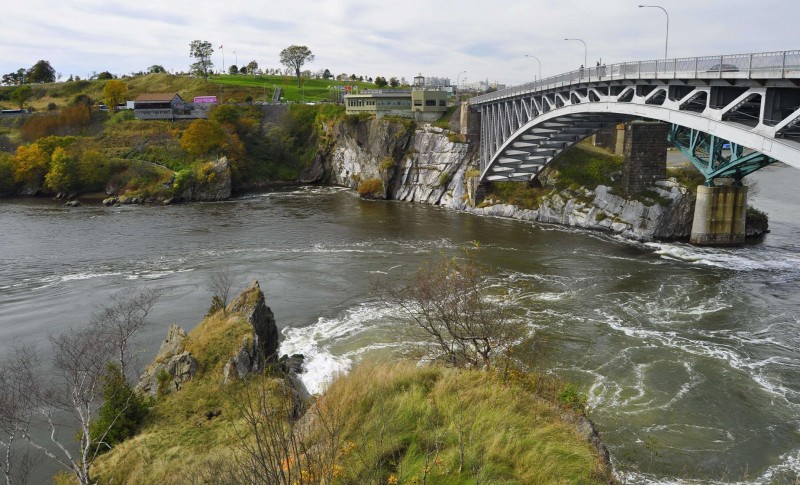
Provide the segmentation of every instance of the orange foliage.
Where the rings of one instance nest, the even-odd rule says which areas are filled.
[[[33,116],[29,117],[20,129],[21,134],[24,139],[31,142],[48,135],[63,135],[78,134],[84,128],[90,124],[91,118],[90,108],[84,104],[79,104],[61,109],[59,113]]]
[[[181,140],[181,147],[191,155],[196,156],[206,155],[213,150],[220,148],[224,142],[225,134],[218,124],[208,120],[202,119],[197,119],[190,124],[183,134]]]

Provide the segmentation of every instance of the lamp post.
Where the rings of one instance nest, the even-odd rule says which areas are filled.
[[[639,8],[659,8],[665,13],[666,17],[666,34],[665,49],[665,53],[664,55],[665,61],[668,57],[668,51],[669,29],[669,15],[666,9],[658,5],[639,5]]]
[[[461,74],[465,74],[467,73],[466,69],[465,71],[459,72],[457,76],[456,91],[458,92],[460,84],[460,78]]]
[[[563,40],[568,41],[578,41],[582,43],[584,47],[584,65],[583,63],[584,68],[588,68],[587,63],[587,47],[586,43],[582,39],[576,38],[566,38]]]
[[[534,59],[538,62],[539,68],[539,75],[538,77],[540,81],[542,79],[541,68],[541,62],[537,56],[525,54],[525,57],[533,58]],[[534,81],[536,82],[536,77]]]

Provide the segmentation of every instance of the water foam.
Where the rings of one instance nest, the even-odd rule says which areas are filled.
[[[303,354],[305,358],[305,371],[301,377],[308,390],[312,393],[321,393],[336,376],[347,372],[357,360],[369,351],[388,348],[398,344],[394,342],[373,342],[365,346],[361,341],[366,338],[376,339],[380,337],[377,333],[397,310],[379,302],[367,302],[346,310],[334,317],[320,317],[314,324],[304,327],[288,327],[283,329],[283,340],[278,351],[282,354]],[[370,335],[365,333],[375,330]]]

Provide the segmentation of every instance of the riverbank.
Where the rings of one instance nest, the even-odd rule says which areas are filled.
[[[701,183],[698,173],[690,168],[671,168],[671,177],[638,194],[624,195],[620,182],[624,162],[622,158],[584,142],[573,147],[548,166],[539,177],[540,187],[534,188],[522,183],[511,182],[490,184],[485,198],[476,205],[479,171],[478,149],[447,129],[427,125],[420,129],[406,120],[383,118],[325,125],[327,139],[333,141],[321,148],[315,164],[307,173],[316,174],[314,181],[345,186],[357,190],[365,197],[429,204],[476,214],[555,224],[615,234],[638,241],[685,241],[690,237],[694,210],[696,186]],[[767,216],[751,208],[748,212],[747,237],[758,239],[768,232]]]

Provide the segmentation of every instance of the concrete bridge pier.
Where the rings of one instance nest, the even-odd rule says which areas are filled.
[[[690,244],[702,246],[721,246],[740,245],[745,242],[745,225],[747,202],[747,186],[698,186],[692,231],[690,238]]]

